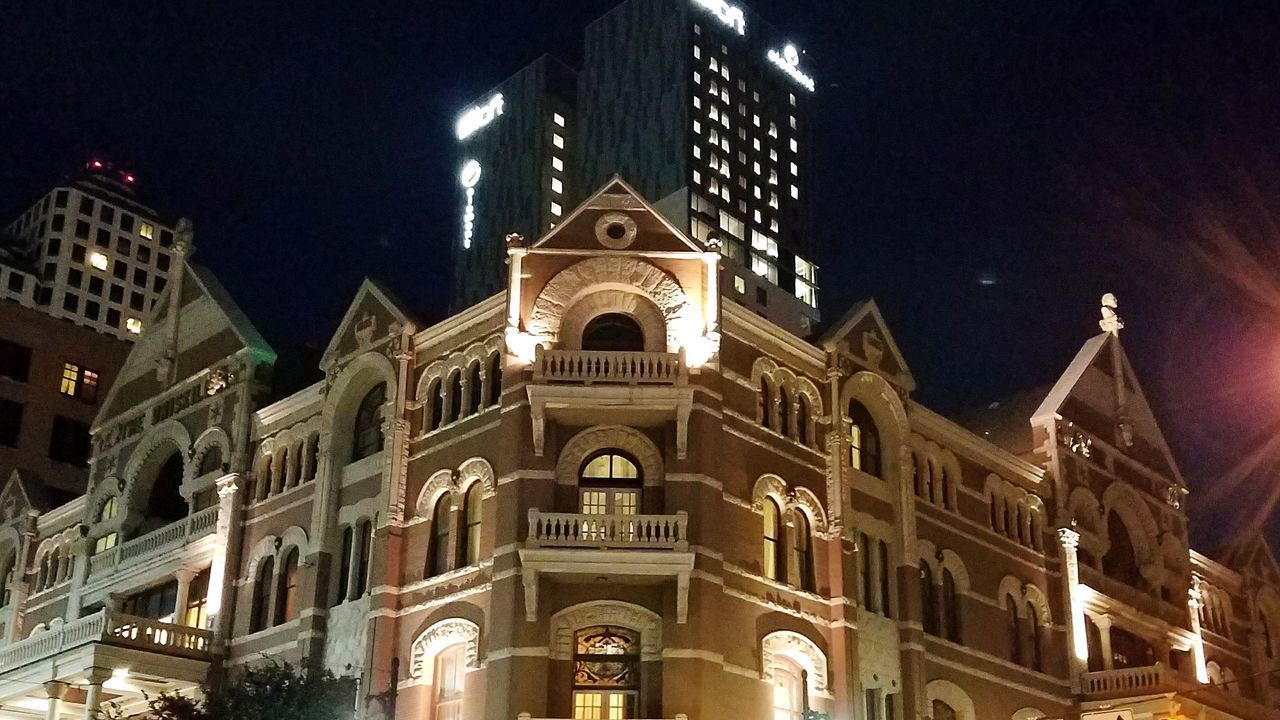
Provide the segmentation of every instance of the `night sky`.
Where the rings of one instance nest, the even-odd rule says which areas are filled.
[[[956,413],[1054,380],[1097,327],[1099,296],[1114,291],[1128,327],[1122,336],[1193,489],[1194,534],[1205,543],[1221,537],[1276,481],[1276,454],[1249,457],[1280,430],[1280,233],[1280,28],[1267,3],[754,0],[750,5],[809,53],[805,63],[817,80],[815,227],[827,248],[819,276],[828,321],[857,299],[876,297],[920,385],[918,399],[945,413]],[[384,280],[428,321],[442,320],[450,244],[458,241],[459,209],[454,207],[451,126],[458,109],[545,51],[578,65],[582,29],[615,0],[425,2],[276,3],[13,0],[0,9],[0,211],[14,217],[62,175],[94,154],[136,171],[145,200],[195,221],[198,261],[212,268],[268,338],[279,345],[326,342],[363,276]],[[1251,290],[1240,287],[1239,270],[1204,261],[1203,237],[1235,242],[1262,257]],[[1242,458],[1257,460],[1256,471],[1238,483],[1225,479]]]

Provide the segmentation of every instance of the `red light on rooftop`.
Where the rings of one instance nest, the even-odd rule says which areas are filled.
[[[125,173],[123,177],[125,183],[129,184],[133,184],[135,181],[135,176],[130,173]]]
[[[91,163],[91,168],[99,170],[103,168],[103,163],[99,160],[94,159]]]

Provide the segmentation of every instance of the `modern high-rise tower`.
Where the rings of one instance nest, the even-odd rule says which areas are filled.
[[[505,236],[512,231],[534,238],[557,222],[564,210],[582,200],[574,188],[596,188],[617,174],[647,197],[658,198],[658,208],[677,226],[702,242],[717,241],[725,258],[722,282],[745,305],[801,335],[819,318],[808,181],[810,146],[808,134],[814,84],[802,55],[786,37],[745,9],[721,0],[627,0],[586,29],[583,68],[579,75],[544,57],[468,107],[459,123],[458,178],[463,195],[453,301],[460,309],[502,289]]]
[[[128,341],[142,332],[144,319],[166,284],[173,265],[174,228],[155,210],[138,201],[135,175],[95,159],[44,195],[7,227],[6,231],[27,254],[28,269],[37,273],[27,279],[10,270],[0,296],[31,304],[47,313]]]
[[[456,179],[462,215],[455,246],[453,309],[457,311],[483,300],[505,286],[506,234],[517,233],[532,239],[547,231],[570,207],[571,174],[577,120],[574,112],[576,72],[551,56],[543,56],[467,106],[460,114],[455,125],[456,155]]]
[[[578,98],[583,128],[581,187],[594,187],[618,173],[647,197],[658,198],[658,209],[700,242],[718,237],[725,260],[722,281],[744,305],[803,335],[818,316],[813,240],[810,231],[808,175],[810,103],[815,86],[800,53],[783,35],[744,8],[721,0],[629,0],[588,26]]]

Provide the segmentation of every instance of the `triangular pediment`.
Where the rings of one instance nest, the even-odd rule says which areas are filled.
[[[1047,421],[1059,416],[1095,436],[1105,439],[1137,462],[1185,487],[1185,484],[1152,409],[1117,336],[1104,332],[1086,342],[1033,415],[1033,421]],[[1123,391],[1123,406],[1117,388]]]
[[[361,285],[338,326],[324,353],[322,363],[327,364],[370,349],[393,334],[393,328],[404,328],[414,324],[408,311],[384,288],[374,281],[366,278]]]
[[[848,311],[834,327],[825,334],[822,342],[823,346],[836,351],[861,367],[881,375],[893,384],[911,392],[917,387],[914,378],[877,305],[874,300],[868,300],[857,304]]]
[[[158,373],[174,346],[174,327],[177,333],[174,379],[181,381],[242,352],[250,352],[260,364],[275,362],[276,354],[214,276],[202,267],[186,264],[180,280],[171,280],[164,293],[144,322],[144,331],[134,345],[100,409],[95,426],[129,411],[170,387]],[[176,326],[173,315],[178,312]]]
[[[0,491],[0,524],[7,525],[26,514],[34,506],[26,487],[30,479],[24,480],[23,471],[15,469],[9,475]]]
[[[1238,572],[1242,576],[1280,587],[1280,567],[1269,545],[1261,535],[1255,535],[1251,537],[1241,538],[1230,545],[1223,554],[1223,564]]]
[[[529,248],[539,250],[591,252],[624,251],[629,254],[658,253],[702,253],[708,250],[686,235],[620,177],[615,176],[593,195],[581,204],[553,229],[533,243]]]

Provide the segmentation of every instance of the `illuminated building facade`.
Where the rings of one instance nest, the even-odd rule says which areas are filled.
[[[461,110],[455,125],[456,168],[452,182],[459,197],[460,221],[457,233],[451,236],[454,260],[453,309],[465,308],[501,290],[505,283],[505,235],[512,233],[534,238],[560,220],[571,205],[576,136],[575,93],[576,72],[551,56],[543,56]]]
[[[577,75],[546,57],[465,108],[459,118],[458,169],[473,169],[458,179],[477,182],[476,188],[461,187],[462,241],[458,246],[454,296],[465,306],[501,291],[503,283],[501,247],[508,232],[534,237],[554,225],[567,207],[581,200],[581,189],[598,187],[616,174],[629,180],[675,224],[703,243],[715,236],[726,259],[722,283],[740,303],[804,336],[818,319],[817,250],[811,234],[807,175],[812,98],[816,85],[802,53],[786,37],[742,7],[718,0],[628,0],[586,28],[583,70]]]
[[[1,489],[0,719],[87,717],[104,698],[133,711],[147,691],[192,689],[214,669],[220,678],[262,658],[314,663],[358,680],[357,717],[460,720],[549,718],[798,719],[813,711],[838,719],[1031,720],[1042,718],[1272,718],[1280,704],[1280,568],[1265,545],[1253,538],[1215,560],[1188,549],[1187,492],[1124,352],[1114,300],[1105,300],[1101,333],[1085,342],[1054,386],[966,428],[913,400],[916,382],[873,301],[858,304],[820,338],[803,338],[761,316],[723,287],[719,249],[691,238],[624,182],[602,186],[547,234],[507,244],[507,290],[427,327],[372,282],[361,287],[325,351],[316,383],[277,399],[268,391],[276,355],[209,275],[189,268],[165,294],[97,416],[89,493],[57,508],[34,502],[18,477]]]
[[[135,175],[94,159],[72,176],[52,189],[7,227],[5,231],[26,246],[36,267],[31,299],[35,306],[52,315],[122,339],[133,340],[142,330],[145,316],[164,289],[174,264],[174,228],[155,211],[137,200]],[[5,297],[18,298],[22,294],[6,283]]]

